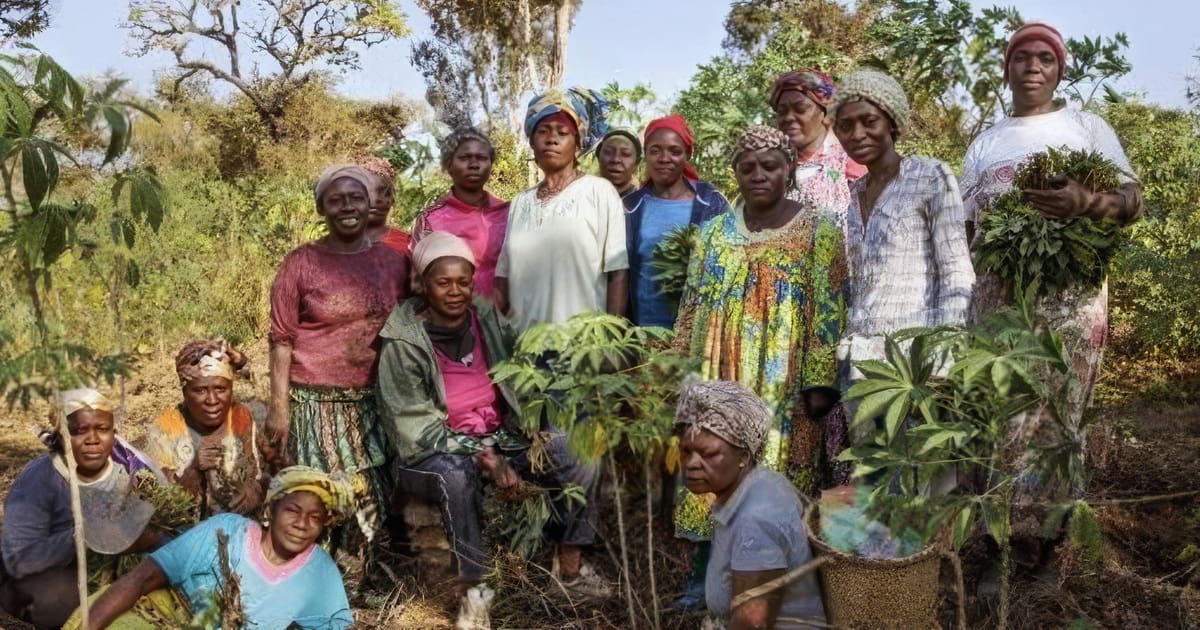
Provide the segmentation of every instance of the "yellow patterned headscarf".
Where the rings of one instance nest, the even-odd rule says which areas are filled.
[[[270,480],[264,504],[268,510],[275,500],[294,493],[304,491],[316,495],[324,504],[335,524],[353,516],[356,510],[356,494],[366,493],[366,482],[361,476],[349,477],[343,472],[326,473],[317,469],[305,466],[292,466],[282,470]]]

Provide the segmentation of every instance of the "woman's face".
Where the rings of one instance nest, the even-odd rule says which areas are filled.
[[[894,151],[893,125],[890,119],[880,108],[869,102],[860,100],[846,103],[840,106],[837,112],[835,124],[835,134],[849,157],[858,163],[869,166],[888,154]]]
[[[446,256],[433,261],[422,276],[422,285],[427,302],[437,319],[435,323],[461,321],[472,303],[474,268],[467,260],[456,256]]]
[[[322,194],[319,212],[325,219],[331,236],[344,241],[354,241],[362,235],[366,227],[370,203],[369,191],[360,182],[348,177],[341,177],[332,182]]]
[[[1017,103],[1028,107],[1035,107],[1049,103],[1060,80],[1057,58],[1052,47],[1046,42],[1039,40],[1029,40],[1019,45],[1010,57],[1007,68],[1009,86]]]
[[[271,508],[271,518],[269,528],[270,541],[277,556],[286,559],[292,558],[304,552],[316,542],[329,522],[328,512],[320,498],[310,492],[301,491],[289,494],[275,501]]]
[[[451,178],[455,188],[467,192],[476,193],[483,190],[491,175],[493,164],[490,148],[483,142],[476,140],[468,140],[461,143],[455,151],[447,167],[447,173]]]
[[[619,190],[625,189],[630,183],[636,174],[638,159],[636,147],[630,139],[619,135],[614,135],[604,141],[598,154],[598,159],[602,176],[609,181]]]
[[[787,162],[785,156],[781,151],[770,149],[746,153],[740,157],[735,165],[735,175],[740,193],[750,207],[766,207],[774,204],[784,197],[787,189],[791,167]]]
[[[80,408],[68,417],[68,428],[71,438],[72,453],[76,461],[76,472],[83,481],[91,481],[98,477],[104,470],[116,441],[114,419],[110,412]]]
[[[691,157],[690,152],[680,135],[674,131],[667,129],[659,129],[650,135],[646,141],[646,156],[648,176],[657,187],[666,187],[671,186],[678,182],[683,175],[684,166]]]
[[[555,120],[548,120],[537,124],[531,143],[534,152],[535,162],[545,172],[558,172],[574,164],[578,148],[575,138],[575,129],[571,125]]]
[[[221,427],[232,404],[232,383],[229,379],[219,376],[210,376],[193,379],[183,386],[184,403],[190,417],[202,430],[210,432]]]
[[[806,95],[798,90],[787,90],[782,92],[775,106],[775,116],[777,128],[787,134],[795,151],[800,155],[807,155],[816,151],[824,139],[827,128],[825,124],[825,111]]]
[[[394,181],[385,176],[372,174],[375,181],[374,185],[369,195],[368,227],[374,228],[384,225],[389,214],[394,204]]]
[[[682,433],[680,443],[680,465],[685,476],[685,484],[688,490],[696,494],[715,493],[720,499],[728,496],[736,488],[741,472],[751,464],[750,459],[745,451],[734,446],[725,440],[706,430],[695,431],[686,429]]]

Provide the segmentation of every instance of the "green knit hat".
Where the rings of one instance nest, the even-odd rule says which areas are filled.
[[[868,69],[855,72],[842,80],[838,89],[833,113],[835,117],[840,106],[846,103],[861,100],[869,102],[883,110],[891,119],[896,129],[897,135],[903,134],[909,125],[910,106],[904,90],[896,80],[883,72]]]

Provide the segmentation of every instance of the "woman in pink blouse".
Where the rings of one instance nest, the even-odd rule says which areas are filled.
[[[268,437],[285,452],[289,463],[353,475],[361,474],[372,492],[360,502],[360,515],[334,536],[332,552],[345,572],[348,590],[355,592],[364,573],[369,548],[383,516],[390,485],[382,466],[386,460],[385,441],[378,425],[374,392],[380,330],[394,307],[408,296],[409,257],[366,237],[370,187],[375,179],[358,165],[337,165],[325,169],[315,187],[316,206],[328,226],[327,236],[292,250],[281,264],[271,291],[270,363],[271,403],[266,426]]]
[[[441,150],[441,165],[454,182],[450,192],[436,203],[422,211],[416,220],[413,231],[414,243],[432,231],[448,232],[464,240],[472,250],[476,263],[474,279],[476,296],[493,299],[495,270],[505,237],[509,204],[486,191],[485,187],[490,179],[495,151],[488,137],[472,127],[457,129],[443,140]]]

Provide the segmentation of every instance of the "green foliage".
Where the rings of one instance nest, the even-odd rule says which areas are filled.
[[[1090,505],[1085,501],[1076,501],[1073,508],[1071,517],[1068,527],[1067,536],[1069,543],[1079,554],[1085,568],[1091,572],[1099,572],[1103,565],[1104,557],[1103,536],[1100,526]]]
[[[856,462],[856,476],[881,471],[895,483],[878,487],[872,494],[868,509],[895,532],[914,529],[928,540],[944,528],[950,528],[955,546],[962,544],[980,519],[994,538],[1005,544],[1011,531],[1008,515],[1013,479],[1001,466],[1001,454],[1009,440],[1010,418],[1056,398],[1037,374],[1044,369],[1064,371],[1068,368],[1060,339],[1055,332],[1037,329],[1029,309],[997,311],[977,328],[906,329],[887,338],[887,360],[856,362],[866,378],[850,387],[846,398],[861,400],[854,423],[868,422],[882,415],[884,424],[871,443],[847,450],[839,458]],[[935,489],[940,478],[961,473],[983,480],[973,493],[941,495]],[[1056,453],[1038,453],[1046,470],[1063,471]]]
[[[624,318],[598,313],[584,313],[560,324],[539,324],[524,332],[511,359],[492,368],[493,379],[510,383],[522,401],[524,430],[533,439],[540,433],[542,419],[566,432],[571,452],[588,461],[596,461],[620,445],[649,460],[663,453],[674,424],[674,402],[682,377],[695,363],[666,345],[672,334],[665,329],[632,327]],[[535,438],[530,457],[536,467],[545,461],[544,452],[540,452]]]
[[[1110,105],[1102,113],[1121,139],[1142,185],[1145,209],[1143,219],[1131,227],[1129,246],[1115,262],[1110,278],[1111,294],[1111,318],[1115,347],[1125,354],[1163,355],[1183,359],[1200,356],[1200,295],[1193,288],[1200,285],[1200,201],[1200,121],[1197,112],[1172,109],[1140,102],[1128,102]]]
[[[1056,179],[1064,177],[1077,181],[1095,191],[1112,191],[1119,187],[1118,169],[1097,152],[1049,148],[1028,158],[1018,167],[1014,189],[991,201],[980,224],[983,236],[975,254],[976,269],[981,273],[991,274],[1014,287],[1036,286],[1040,297],[1075,286],[1099,287],[1106,277],[1109,263],[1124,242],[1122,229],[1114,221],[1083,218],[1057,219],[1047,218],[1023,200],[1022,189],[1051,189]]]
[[[495,497],[503,501],[486,510],[490,522],[487,529],[494,532],[506,547],[527,560],[532,559],[541,548],[545,526],[553,520],[561,520],[555,509],[555,502],[550,490],[528,483],[518,486],[520,494],[515,496]],[[569,484],[558,491],[558,498],[564,509],[569,511],[586,502],[586,494],[580,486]],[[503,491],[496,491],[499,496]]]
[[[632,130],[636,133],[643,129],[650,120],[657,114],[659,97],[648,83],[640,82],[629,88],[622,87],[617,81],[611,81],[603,87],[602,92],[613,106],[612,111],[609,116],[609,123],[614,128],[623,128]]]
[[[699,235],[699,227],[693,223],[669,231],[655,248],[652,254],[650,265],[655,274],[652,279],[658,284],[660,292],[673,304],[677,306],[682,296],[686,282],[689,263],[691,255],[698,245]]]
[[[194,525],[197,521],[199,509],[198,499],[187,492],[183,487],[173,483],[160,483],[152,472],[143,468],[134,475],[133,488],[136,496],[153,507],[155,511],[149,524],[165,532],[175,533]]]

